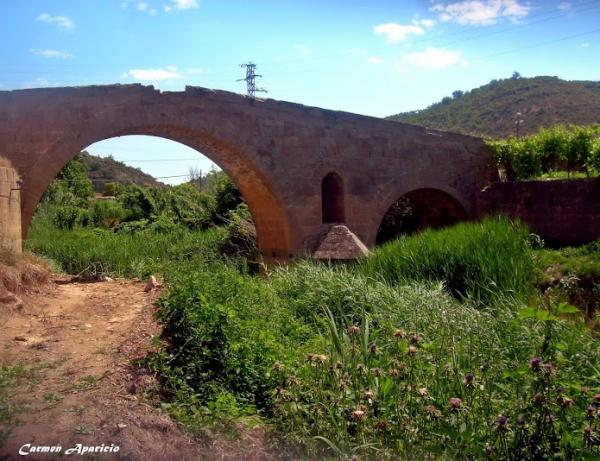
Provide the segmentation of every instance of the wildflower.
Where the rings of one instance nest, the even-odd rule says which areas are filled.
[[[290,386],[294,385],[298,385],[299,384],[299,380],[295,375],[292,375],[288,378],[288,382]]]
[[[473,373],[470,373],[470,372],[466,374],[464,378],[464,384],[468,387],[472,387],[474,382],[474,377]]]
[[[381,368],[375,368],[372,370],[375,377],[380,377],[382,375],[382,371]]]
[[[457,411],[461,408],[462,404],[462,400],[460,398],[454,397],[449,399],[450,406],[453,411]]]
[[[600,404],[600,393],[596,394],[595,394],[593,398],[593,402],[597,404]]]
[[[361,363],[359,363],[356,368],[358,372],[360,372],[362,374],[366,373],[367,369],[365,365]]]
[[[394,368],[389,371],[389,375],[394,378],[396,378],[400,377],[401,373],[399,369]]]
[[[444,372],[448,375],[450,375],[452,372],[452,368],[450,364],[445,364],[444,367]]]
[[[517,423],[520,428],[524,428],[525,427],[527,423],[526,418],[522,415],[520,415],[517,420]]]
[[[371,402],[374,396],[374,391],[370,389],[366,389],[363,395],[364,399],[370,402]]]
[[[548,414],[546,418],[548,423],[552,424],[553,423],[557,420],[556,416],[551,413],[549,414]]]
[[[534,371],[538,371],[540,368],[542,363],[541,358],[540,358],[536,356],[531,359],[529,364],[530,368]]]
[[[353,325],[348,328],[348,334],[351,335],[351,336],[360,334],[360,333],[361,330],[359,326]]]
[[[388,429],[390,425],[390,422],[387,420],[381,420],[377,422],[375,426],[377,430],[379,430],[384,431]]]
[[[586,386],[582,386],[580,390],[581,394],[586,395],[588,394],[590,390],[589,387]]]
[[[494,450],[494,447],[488,443],[486,443],[485,447],[485,451],[488,456],[491,456]]]
[[[283,400],[288,400],[290,395],[289,391],[288,391],[280,386],[277,386],[275,389],[275,395],[279,397]]]
[[[328,358],[326,355],[317,355],[316,357],[315,355],[315,359],[318,363],[322,364],[326,362]]]
[[[562,386],[558,385],[556,388],[556,393],[558,394],[562,394],[564,392],[564,388]]]
[[[409,355],[415,355],[417,353],[417,349],[416,347],[411,345],[411,346],[408,347],[408,351],[407,351]]]
[[[504,430],[507,428],[508,418],[504,415],[500,414],[497,419],[496,424],[498,430]]]
[[[400,339],[405,338],[407,334],[406,333],[404,330],[397,329],[394,333],[393,336],[398,339]]]
[[[413,334],[410,339],[410,342],[413,344],[418,344],[420,342],[421,338],[419,335],[415,334]]]
[[[553,364],[549,362],[550,363],[545,363],[544,366],[543,364],[544,372],[548,374],[552,374],[553,373],[555,368]]]
[[[277,362],[274,363],[272,367],[274,371],[283,371],[284,369],[285,368],[283,364],[277,361]]]
[[[589,405],[586,410],[586,419],[593,419],[595,415],[596,411],[596,407],[593,405]]]
[[[574,403],[574,402],[571,398],[567,397],[565,397],[559,396],[556,402],[564,408],[568,408],[572,406]]]
[[[351,416],[354,421],[358,421],[362,420],[365,415],[365,411],[361,409],[355,409],[351,414]]]
[[[342,363],[338,361],[337,363],[336,361],[335,368],[338,369],[343,369],[343,365]]]
[[[375,343],[371,343],[369,346],[369,349],[372,354],[377,354],[378,350],[377,345]]]
[[[425,387],[421,387],[423,388],[419,388],[418,392],[419,396],[424,397],[428,396],[429,394],[428,389]]]
[[[306,355],[308,356],[307,357],[306,361],[310,363],[312,363],[314,360],[315,354],[310,353]]]
[[[542,404],[545,400],[545,398],[543,394],[542,393],[538,393],[534,395],[533,401],[538,404]]]
[[[430,416],[433,418],[437,418],[441,417],[442,414],[440,410],[438,409],[433,405],[428,405],[424,407],[424,411]]]

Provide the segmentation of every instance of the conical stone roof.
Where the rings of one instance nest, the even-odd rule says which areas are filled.
[[[361,240],[344,225],[333,225],[321,241],[313,255],[314,259],[325,260],[356,260],[368,255],[370,252],[367,247],[363,244]]]

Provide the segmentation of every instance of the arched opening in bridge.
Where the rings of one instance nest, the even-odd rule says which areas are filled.
[[[345,206],[344,187],[342,178],[336,172],[330,172],[323,178],[321,186],[322,210],[322,223],[345,223]]]
[[[177,229],[200,233],[218,227],[227,229],[227,237],[219,245],[218,251],[223,254],[243,256],[257,263],[260,258],[257,242],[257,231],[254,216],[233,178],[210,159],[191,147],[163,137],[135,135],[107,139],[93,143],[81,151],[67,155],[43,192],[30,233],[31,245],[43,245],[43,234],[50,226],[65,231],[78,230],[82,236],[102,233],[139,235],[140,241],[154,234],[170,232]],[[279,256],[270,252],[266,258]],[[227,227],[234,220],[235,226]]]
[[[468,215],[465,209],[456,198],[441,190],[429,188],[423,188],[414,190],[402,196],[390,206],[383,218],[377,233],[376,244],[381,244],[394,239],[401,235],[409,235],[426,228],[436,228],[445,227],[467,219]]]

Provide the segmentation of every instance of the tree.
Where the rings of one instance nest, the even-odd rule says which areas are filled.
[[[452,97],[455,99],[458,99],[464,95],[464,92],[461,90],[457,90],[452,93]]]
[[[521,74],[519,72],[515,71],[514,71],[511,77],[511,79],[519,79],[521,78]]]

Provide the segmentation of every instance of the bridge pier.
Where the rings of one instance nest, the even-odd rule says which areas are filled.
[[[0,244],[4,247],[18,254],[22,253],[21,213],[20,192],[20,179],[18,174],[12,167],[8,166],[8,162],[0,158],[0,190]]]

